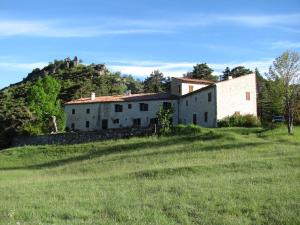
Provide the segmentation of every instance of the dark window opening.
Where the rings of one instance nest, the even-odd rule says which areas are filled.
[[[71,130],[75,130],[75,124],[73,122],[71,125]]]
[[[208,94],[208,102],[211,102],[212,100],[212,93],[210,91]]]
[[[163,108],[166,109],[171,109],[172,105],[171,102],[163,102]]]
[[[186,106],[188,106],[188,100],[186,100]]]
[[[102,129],[108,129],[108,120],[107,119],[103,119],[102,122]]]
[[[140,111],[148,111],[148,104],[144,103],[140,103]]]
[[[131,109],[132,108],[132,104],[128,104],[128,109]]]
[[[72,114],[75,114],[75,109],[72,109]]]
[[[135,118],[137,119],[133,119],[133,127],[136,128],[140,127],[141,125],[141,119],[139,118]]]
[[[115,112],[122,112],[123,110],[123,106],[118,104],[116,104],[115,107]]]
[[[158,118],[151,118],[150,121],[150,125],[158,124]]]
[[[207,122],[208,120],[208,112],[205,112],[204,115],[204,121]]]
[[[115,124],[119,124],[119,119],[114,119],[113,122]]]
[[[195,114],[193,114],[193,124],[195,124],[196,126],[197,122],[197,115]]]
[[[90,113],[90,109],[88,109],[90,108],[86,109],[86,113],[89,114]]]
[[[86,128],[89,128],[90,126],[90,125],[89,121],[86,121]]]

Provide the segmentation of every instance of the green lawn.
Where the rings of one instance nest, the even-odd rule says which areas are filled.
[[[168,137],[148,137],[63,146],[45,146],[14,148],[0,152],[0,224],[129,224],[240,224],[275,224],[300,225],[300,127],[297,127],[293,136],[287,136],[285,127],[269,131],[258,128],[247,129],[243,128],[204,129],[199,133]]]

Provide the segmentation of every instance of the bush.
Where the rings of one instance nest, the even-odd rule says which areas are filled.
[[[218,122],[218,127],[255,127],[260,126],[260,123],[257,117],[250,114],[243,115],[235,114],[231,116],[229,116],[219,121]]]
[[[175,126],[173,130],[173,133],[177,135],[185,135],[201,133],[202,131],[200,126],[194,125],[192,124],[188,125],[184,125],[180,124],[180,125]]]
[[[168,107],[168,108],[161,106],[158,112],[157,113],[158,120],[160,128],[159,130],[159,134],[166,135],[170,134],[171,133],[172,123],[172,116],[174,112],[174,111],[173,107]]]

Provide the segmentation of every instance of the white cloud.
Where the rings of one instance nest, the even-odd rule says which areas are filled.
[[[0,70],[18,71],[30,71],[36,68],[42,68],[48,64],[47,62],[43,62],[25,63],[7,62],[0,62]]]
[[[275,42],[271,43],[271,47],[274,49],[287,49],[300,48],[300,42],[283,41],[277,41],[279,42]]]
[[[64,38],[73,37],[93,37],[105,35],[113,35],[130,34],[153,33],[158,33],[169,32],[152,28],[142,27],[131,27],[127,28],[119,27],[106,27],[101,25],[87,26],[84,25],[80,26],[75,26],[71,24],[65,24],[64,22],[52,21],[31,21],[9,20],[0,20],[0,36],[26,36],[49,37],[60,37]]]
[[[192,71],[193,67],[198,62],[170,62],[148,61],[116,61],[108,63],[108,67],[114,71],[119,71],[124,74],[130,74],[134,76],[143,78],[151,74],[151,72],[158,69],[163,72],[165,76],[175,77],[179,77],[188,71]],[[220,75],[224,69],[228,66],[228,67],[233,68],[237,66],[244,66],[253,70],[257,67],[261,73],[268,72],[269,67],[272,63],[274,59],[262,59],[264,60],[256,61],[230,62],[222,63],[207,63],[214,71],[214,75]]]
[[[174,17],[155,19],[144,19],[112,18],[97,18],[92,21],[79,21],[56,20],[12,20],[0,18],[0,36],[27,36],[50,37],[93,37],[107,35],[143,34],[176,32],[180,29],[195,27],[212,26],[230,26],[234,25],[252,27],[268,27],[288,32],[300,32],[299,28],[300,24],[300,14],[281,14],[259,15],[232,15],[199,14],[195,15],[182,15]]]
[[[225,16],[221,16],[218,18],[222,21],[227,21],[245,25],[258,27],[275,26],[282,26],[286,25],[291,26],[299,26],[300,14],[275,14],[273,15],[239,15]]]

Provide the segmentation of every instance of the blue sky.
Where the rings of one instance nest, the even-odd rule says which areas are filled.
[[[243,65],[252,69],[257,67],[263,72],[267,70],[273,59],[281,54],[284,50],[289,49],[300,51],[300,0],[269,1],[265,0],[240,1],[162,0],[133,0],[115,1],[87,0],[83,1],[69,0],[36,1],[30,0],[22,1],[0,0],[0,88],[22,80],[34,67],[42,67],[55,59],[78,56],[85,64],[96,63],[105,63],[109,69],[142,78],[148,75],[155,69],[160,69],[167,76],[180,76],[184,73],[192,70],[192,66],[198,63],[206,62],[214,69],[214,73],[218,74],[227,66],[233,67],[239,65]]]

